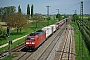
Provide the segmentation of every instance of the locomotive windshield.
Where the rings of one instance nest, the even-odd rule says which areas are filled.
[[[27,40],[34,40],[34,38],[27,38]]]

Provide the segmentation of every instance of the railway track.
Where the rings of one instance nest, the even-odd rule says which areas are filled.
[[[22,50],[25,46],[25,43],[23,43],[19,45],[14,48],[11,49],[12,52],[17,52],[21,51],[21,48]],[[9,54],[8,50],[1,52],[0,55],[0,59],[2,59],[9,55]]]
[[[21,48],[22,50],[25,46],[25,42],[24,42],[11,50],[13,51],[11,52],[17,52],[21,51]]]
[[[64,41],[63,39],[62,46],[60,46],[60,48],[58,52],[56,58],[55,56],[54,60],[75,60],[75,58],[74,53],[75,55],[74,48],[75,50],[74,46],[74,42],[72,36],[73,38],[73,31],[71,27],[69,26],[67,27],[70,27],[66,30],[68,30],[68,34],[65,39]]]
[[[60,58],[60,60],[67,59],[65,60],[69,60],[70,54],[70,50],[71,38],[70,40],[68,35],[66,38],[66,40],[64,44]],[[69,40],[69,41],[68,42],[68,40]]]
[[[34,52],[22,52],[21,56],[20,56],[17,58],[12,60],[25,60]]]
[[[71,32],[69,29],[69,34],[66,36],[66,40],[64,44],[60,58],[60,60],[66,60],[64,59],[69,60],[70,60],[71,47],[71,41],[72,43],[71,38]],[[68,28],[70,29],[70,27]]]

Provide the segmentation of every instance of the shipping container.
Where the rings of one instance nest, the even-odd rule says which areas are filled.
[[[54,23],[53,25],[49,25],[52,27],[52,32],[55,32],[57,27]]]
[[[50,36],[52,33],[52,27],[51,26],[47,26],[47,27],[42,28],[42,30],[46,31],[46,38]]]

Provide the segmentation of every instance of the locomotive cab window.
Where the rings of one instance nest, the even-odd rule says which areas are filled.
[[[34,38],[27,38],[27,40],[34,40]]]

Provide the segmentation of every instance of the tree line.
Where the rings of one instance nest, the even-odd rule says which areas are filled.
[[[27,16],[30,16],[30,7],[28,3],[27,8],[27,15],[26,15],[22,13],[22,10],[19,4],[18,8],[18,12],[16,12],[16,7],[14,6],[1,7],[0,10],[0,19],[1,19],[3,23],[4,21],[7,25],[8,26],[11,28],[15,28],[17,31],[18,34],[19,30],[21,34],[22,28],[25,28],[25,30],[28,26],[28,22],[26,21],[30,18]],[[6,34],[5,29],[2,28],[2,26],[0,26],[0,39],[5,38]],[[31,10],[31,15],[33,18],[33,10],[32,12],[33,8],[33,4],[32,3]]]
[[[0,19],[2,19],[2,21],[5,21],[5,16],[12,13],[16,13],[16,7],[14,6],[9,6],[5,7],[1,7],[0,10]],[[30,5],[28,3],[27,8],[27,15],[29,19],[30,15],[31,12],[31,16],[32,18],[33,15],[33,7],[34,7],[32,3],[31,7],[31,11],[30,10]],[[22,13],[22,10],[19,4],[18,8],[18,12]]]
[[[16,7],[14,6],[9,6],[7,7],[1,7],[0,10],[0,19],[2,19],[2,21],[5,21],[5,16],[8,14],[15,13],[16,9]]]

